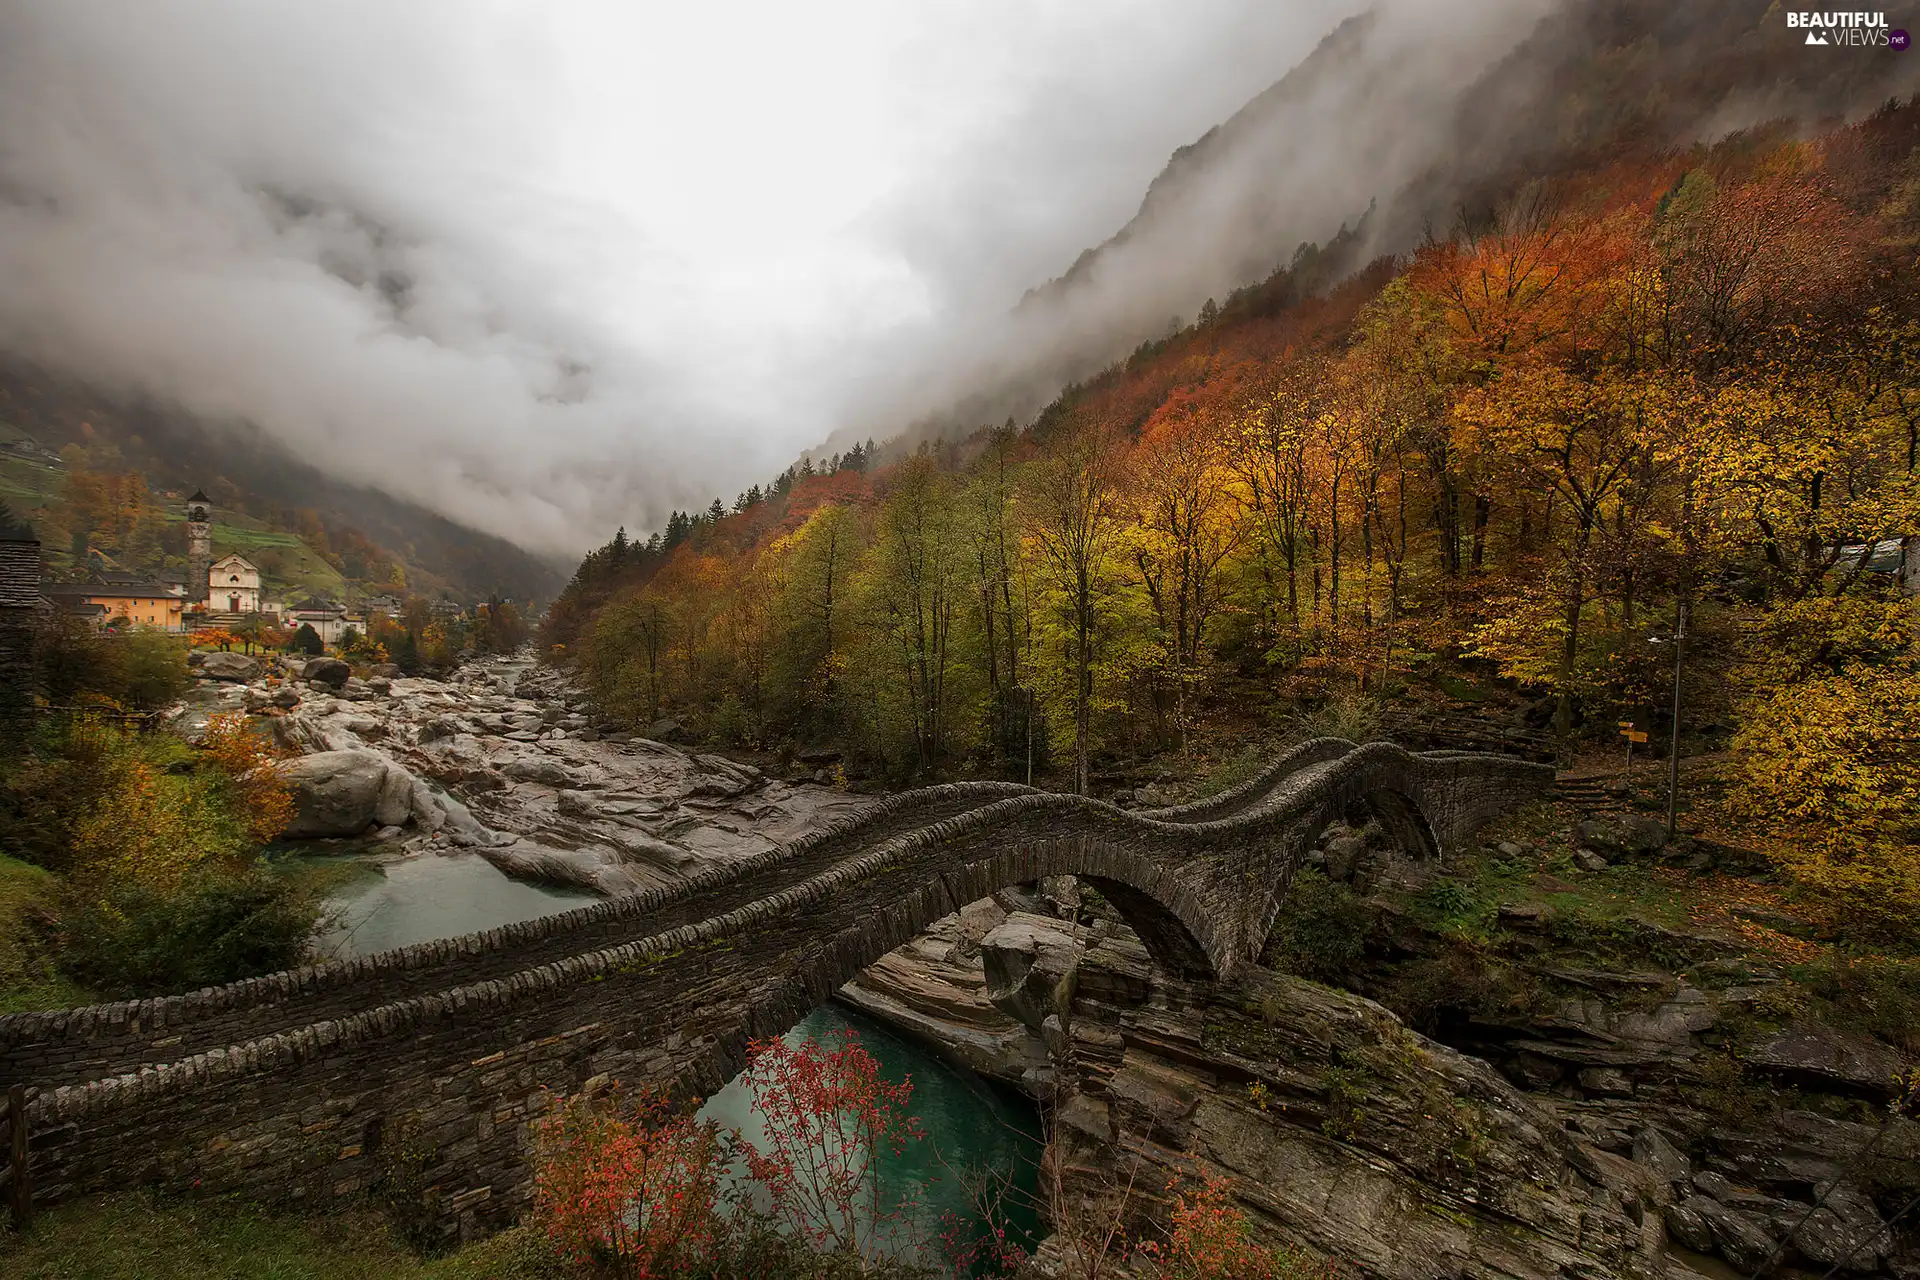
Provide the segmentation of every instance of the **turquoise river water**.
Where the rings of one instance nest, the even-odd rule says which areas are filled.
[[[1016,1093],[948,1064],[944,1059],[850,1009],[828,1004],[814,1011],[789,1034],[795,1037],[825,1038],[851,1026],[891,1080],[912,1079],[912,1110],[920,1119],[927,1137],[898,1155],[883,1152],[877,1163],[882,1204],[908,1204],[894,1251],[918,1261],[936,1262],[925,1250],[956,1224],[964,1233],[982,1230],[981,1187],[1011,1184],[1015,1192],[1003,1202],[1002,1220],[1028,1239],[1037,1228],[1035,1197],[1040,1147],[1037,1116],[1031,1104]],[[512,881],[479,856],[469,854],[398,857],[371,850],[295,854],[289,861],[326,872],[331,918],[316,947],[328,958],[346,958],[559,912],[592,899],[588,894]],[[754,1139],[763,1135],[746,1086],[737,1080],[709,1099],[701,1113]]]

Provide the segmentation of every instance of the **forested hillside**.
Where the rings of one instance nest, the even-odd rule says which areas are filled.
[[[34,524],[57,571],[73,566],[75,548],[88,547],[133,572],[183,571],[185,543],[182,506],[164,495],[204,489],[216,504],[215,552],[236,551],[259,563],[276,589],[339,596],[349,581],[370,592],[448,596],[468,602],[496,595],[525,602],[549,599],[562,577],[553,567],[506,541],[466,528],[400,500],[340,482],[304,465],[243,424],[217,426],[140,397],[117,396],[0,355],[0,497]]]
[[[953,412],[936,412],[909,426],[907,438],[957,438],[983,421],[1030,417],[1068,381],[1085,379],[1144,339],[1160,339],[1203,304],[1287,266],[1303,243],[1318,243],[1339,275],[1357,271],[1380,254],[1409,254],[1434,232],[1446,234],[1466,209],[1483,219],[1527,177],[1580,176],[1616,162],[1773,121],[1793,121],[1796,131],[1816,132],[1920,91],[1920,60],[1882,49],[1809,49],[1780,6],[1736,0],[1558,0],[1538,5],[1418,6],[1360,14],[1337,27],[1304,60],[1226,120],[1174,153],[1126,224],[1022,300],[1015,317],[1016,344],[960,388]]]
[[[1061,396],[1026,429],[1009,424],[881,466],[865,448],[813,475],[811,465],[636,545],[620,537],[587,558],[548,620],[546,641],[612,712],[640,724],[672,712],[721,741],[837,745],[860,766],[905,779],[1022,768],[1029,723],[1067,784],[1085,788],[1094,759],[1180,744],[1201,706],[1247,709],[1347,690],[1387,700],[1452,671],[1548,696],[1562,741],[1610,737],[1616,719],[1662,725],[1676,609],[1688,612],[1691,714],[1731,730],[1723,812],[1813,885],[1858,890],[1892,921],[1915,906],[1912,753],[1920,738],[1920,665],[1914,605],[1898,588],[1899,541],[1920,533],[1914,465],[1920,445],[1920,108],[1910,102],[1806,140],[1782,125],[1679,151],[1627,147],[1573,174],[1514,186],[1494,208],[1408,255],[1329,281],[1315,253]]]

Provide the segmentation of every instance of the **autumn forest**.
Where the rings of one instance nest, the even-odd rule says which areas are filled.
[[[1864,122],[1808,139],[1761,129],[1693,150],[1619,156],[1521,186],[1403,255],[1342,272],[1338,248],[1303,247],[1291,266],[1060,396],[1035,419],[909,450],[860,447],[634,541],[622,534],[587,558],[547,621],[543,643],[582,674],[608,712],[639,727],[673,715],[734,746],[834,744],[858,768],[899,781],[1040,768],[1083,792],[1103,756],[1182,747],[1208,708],[1251,706],[1283,689],[1325,699],[1389,699],[1424,672],[1476,671],[1536,697],[1564,752],[1609,736],[1620,719],[1664,726],[1673,628],[1682,613],[1695,657],[1685,681],[1698,724],[1725,730],[1726,817],[1753,825],[1806,882],[1841,892],[1871,887],[1893,916],[1912,911],[1913,775],[1895,762],[1920,733],[1920,660],[1905,548],[1919,531],[1920,313],[1914,291],[1920,184],[1912,153],[1920,109],[1891,105]]]

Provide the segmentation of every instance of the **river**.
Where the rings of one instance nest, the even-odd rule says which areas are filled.
[[[821,1039],[852,1027],[890,1080],[912,1079],[912,1109],[927,1136],[900,1153],[882,1152],[877,1162],[883,1204],[908,1203],[893,1251],[911,1260],[932,1263],[939,1258],[924,1252],[955,1224],[968,1233],[983,1229],[977,1194],[982,1171],[1014,1180],[1004,1217],[1017,1239],[1032,1240],[1038,1226],[1035,1204],[1039,1153],[1038,1122],[1032,1105],[1014,1092],[962,1070],[855,1011],[832,1004],[813,1011],[789,1035]],[[324,851],[284,845],[281,864],[325,876],[330,916],[315,949],[328,958],[347,958],[551,914],[595,899],[587,893],[514,881],[472,853],[397,856],[343,842],[329,842]],[[701,1114],[741,1131],[749,1140],[762,1136],[746,1087],[738,1079],[708,1100]]]

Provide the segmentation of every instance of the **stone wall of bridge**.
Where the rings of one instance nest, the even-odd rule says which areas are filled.
[[[447,1235],[489,1230],[514,1220],[528,1197],[528,1122],[550,1098],[601,1076],[701,1097],[738,1073],[748,1039],[782,1033],[859,971],[945,914],[1008,885],[1065,873],[1085,877],[1122,911],[1166,968],[1225,975],[1256,957],[1288,882],[1319,828],[1360,799],[1401,796],[1442,847],[1456,843],[1488,816],[1552,780],[1542,766],[1457,754],[1412,755],[1386,744],[1341,745],[1230,800],[1141,816],[1088,800],[995,786],[930,789],[684,890],[594,905],[544,922],[173,999],[0,1019],[0,1074],[32,1084],[36,1200],[148,1182],[295,1202],[361,1195],[378,1182]]]

